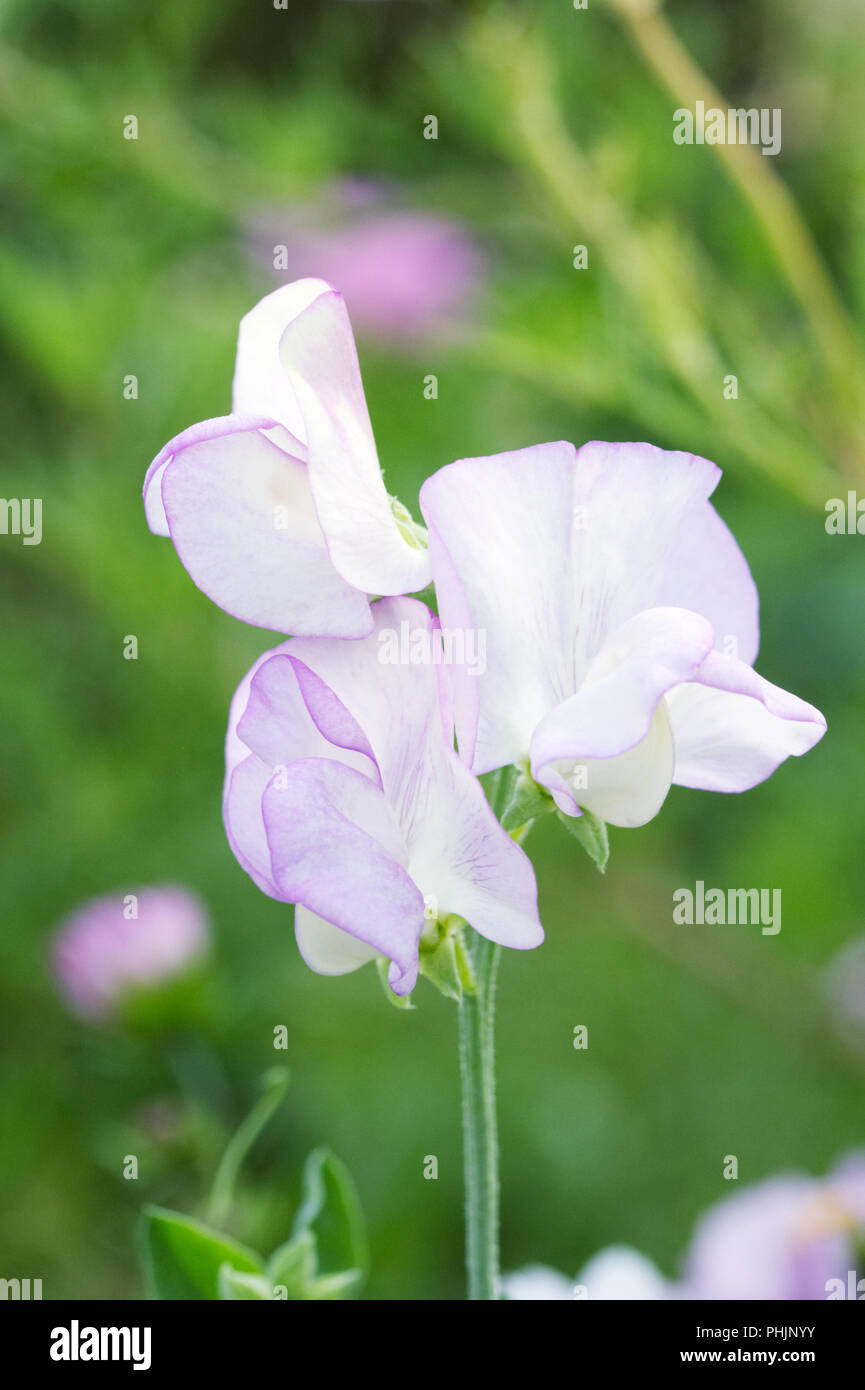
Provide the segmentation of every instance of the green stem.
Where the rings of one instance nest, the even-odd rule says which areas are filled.
[[[471,932],[471,958],[476,984],[476,992],[464,995],[459,1007],[459,1042],[462,1100],[466,1218],[466,1261],[469,1300],[495,1300],[499,1298],[499,1201],[498,1148],[495,1101],[494,1048],[494,991],[500,946]]]
[[[220,1227],[225,1224],[232,1206],[237,1178],[243,1161],[254,1143],[282,1102],[289,1082],[289,1073],[286,1067],[274,1067],[264,1077],[264,1092],[235,1132],[225,1149],[215,1175],[208,1201],[207,1218],[213,1226]]]

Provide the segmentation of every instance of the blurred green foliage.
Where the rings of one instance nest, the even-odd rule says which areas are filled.
[[[461,1298],[461,1171],[454,1006],[422,985],[414,1013],[388,1009],[371,969],[337,981],[313,976],[295,952],[290,911],[261,895],[233,861],[220,825],[222,743],[230,694],[270,635],[236,624],[193,588],[169,544],[147,533],[139,493],[147,461],[181,427],[227,410],[237,320],[273,283],[243,250],[242,223],[252,207],[293,202],[342,173],[395,179],[407,204],[463,218],[487,252],[488,276],[471,334],[412,352],[360,341],[361,362],[388,487],[414,508],[421,479],[449,460],[553,439],[638,438],[707,454],[726,470],[716,502],[751,560],[762,602],[762,673],[824,709],[830,732],[816,751],[741,798],[674,790],[660,817],[643,831],[614,832],[605,879],[551,817],[527,843],[538,870],[547,944],[503,961],[498,1027],[505,1269],[538,1259],[570,1272],[605,1243],[628,1241],[673,1272],[697,1213],[724,1193],[722,1156],[737,1153],[743,1183],[790,1166],[820,1171],[863,1136],[863,1062],[825,1018],[814,975],[841,944],[862,930],[865,745],[861,538],[825,535],[819,490],[862,474],[855,422],[749,204],[709,151],[673,146],[670,102],[610,5],[576,13],[565,0],[528,4],[525,42],[547,53],[551,95],[586,177],[585,225],[550,189],[522,143],[498,11],[479,4],[304,0],[279,13],[264,1],[5,0],[0,17],[2,402],[5,424],[2,494],[45,499],[41,546],[1,536],[3,665],[0,730],[3,935],[0,947],[2,1274],[43,1278],[45,1297],[141,1297],[133,1234],[144,1201],[196,1211],[225,1142],[274,1056],[274,1027],[287,1025],[294,1086],[282,1113],[254,1150],[231,1226],[237,1239],[268,1250],[288,1235],[305,1153],[327,1143],[351,1168],[370,1228],[370,1298]],[[784,107],[784,150],[772,172],[793,190],[849,318],[861,324],[865,293],[862,12],[850,2],[680,0],[669,8],[674,29],[732,103]],[[160,1050],[130,1036],[91,1032],[68,1017],[48,978],[45,953],[53,924],[82,898],[164,880],[191,883],[214,915],[216,1001],[203,1033]],[[772,939],[746,927],[672,929],[671,892],[694,882],[781,887],[784,930]],[[720,381],[683,379],[703,360],[740,375],[740,402],[722,402]],[[659,307],[683,302],[699,338],[672,344]],[[589,271],[572,270],[572,245],[591,241]],[[123,1154],[141,1156],[139,1181],[121,1179]],[[439,141],[420,138],[426,113],[439,115]],[[139,141],[121,139],[125,114],[139,115]],[[438,374],[439,400],[422,398],[424,373]],[[138,635],[139,660],[122,660],[124,635]],[[125,374],[139,376],[139,400],[122,399]],[[589,1026],[589,1051],[573,1050],[575,1025]],[[438,1181],[422,1178],[428,1154],[439,1157]],[[612,244],[585,233],[611,226]]]

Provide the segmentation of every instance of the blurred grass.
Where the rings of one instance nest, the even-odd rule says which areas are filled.
[[[413,506],[422,477],[452,459],[553,439],[636,438],[708,454],[726,469],[717,502],[750,559],[762,598],[761,672],[824,709],[831,731],[815,752],[740,799],[674,790],[660,818],[641,832],[615,832],[606,880],[551,826],[532,837],[548,940],[540,951],[506,957],[500,990],[499,1062],[506,1268],[538,1258],[570,1272],[605,1242],[634,1243],[672,1272],[697,1212],[723,1193],[722,1156],[737,1152],[743,1182],[789,1166],[820,1170],[864,1135],[862,1062],[830,1035],[813,990],[813,971],[862,927],[865,657],[861,636],[863,563],[858,540],[825,535],[820,501],[862,474],[853,428],[809,326],[749,210],[709,150],[677,149],[670,138],[672,107],[609,7],[527,6],[527,40],[549,55],[551,96],[585,174],[585,209],[553,196],[523,146],[497,10],[481,5],[317,3],[282,13],[229,1],[152,5],[5,3],[0,34],[3,205],[0,262],[0,388],[7,438],[2,493],[45,499],[42,545],[1,537],[3,662],[0,732],[3,933],[0,948],[2,1273],[43,1278],[46,1297],[140,1296],[131,1232],[145,1198],[191,1208],[202,1198],[222,1141],[273,1061],[273,1027],[288,1025],[293,1088],[280,1119],[254,1152],[235,1228],[254,1243],[273,1244],[287,1231],[305,1153],[324,1141],[350,1165],[372,1226],[372,1297],[455,1298],[462,1296],[460,1147],[453,1007],[423,988],[413,1015],[386,1009],[374,973],[319,980],[297,958],[288,910],[260,896],[230,856],[219,819],[222,743],[229,695],[270,636],[232,622],[192,587],[170,546],[146,532],[139,491],[147,461],[181,427],[227,409],[237,320],[272,283],[245,255],[239,233],[249,207],[296,200],[343,172],[394,179],[411,205],[463,217],[485,249],[490,269],[475,331],[408,353],[360,342],[364,379],[389,488]],[[863,164],[863,16],[850,4],[678,3],[669,8],[677,32],[733,104],[784,105],[784,149],[775,170],[795,195],[859,337],[865,292]],[[215,922],[217,1009],[204,1047],[170,1060],[130,1040],[92,1034],[67,1018],[48,981],[44,953],[53,923],[85,896],[163,879],[190,882],[209,903]],[[739,928],[670,933],[671,892],[694,881],[782,887],[785,925],[776,939]],[[140,1106],[178,1090],[178,1074],[196,1095],[175,1145],[145,1139]],[[656,316],[673,285],[708,358],[674,341]],[[723,402],[720,381],[685,382],[705,361],[740,375],[740,402]],[[140,1181],[121,1181],[123,1153],[142,1153]],[[571,246],[590,241],[590,271],[571,269]],[[122,117],[139,115],[140,141],[121,140]],[[439,114],[440,141],[421,140],[426,113]],[[439,1182],[422,1180],[423,1157],[439,1156]],[[439,400],[423,400],[422,376],[438,374]],[[589,1025],[589,1051],[573,1051],[575,1024]],[[124,635],[138,635],[139,661],[122,660]],[[139,400],[122,399],[125,374],[139,375]],[[624,239],[605,242],[605,208]]]

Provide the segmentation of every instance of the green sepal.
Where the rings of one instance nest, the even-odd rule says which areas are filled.
[[[400,996],[396,995],[390,987],[388,980],[388,973],[390,962],[386,957],[376,957],[377,973],[386,997],[392,1006],[400,1010],[414,1010],[415,1006],[412,1001],[412,995]]]
[[[511,789],[509,799],[501,819],[501,823],[504,829],[510,832],[517,831],[539,817],[549,814],[556,809],[552,796],[527,773],[522,771]]]
[[[585,809],[580,817],[570,817],[558,811],[558,819],[574,837],[578,839],[601,873],[605,873],[609,857],[609,842],[606,822]]]
[[[273,1296],[272,1287],[267,1278],[262,1275],[251,1274],[238,1271],[227,1262],[219,1268],[219,1298],[224,1301],[272,1301]]]
[[[263,1262],[255,1252],[188,1216],[150,1205],[143,1212],[140,1242],[143,1266],[150,1297],[159,1300],[216,1300],[220,1298],[220,1269],[226,1264],[238,1272],[255,1275],[264,1274]]]
[[[272,1288],[285,1288],[287,1300],[307,1299],[310,1286],[315,1282],[317,1259],[316,1237],[311,1230],[305,1230],[282,1245],[273,1253],[268,1262],[267,1271]]]
[[[442,994],[459,1002],[465,993],[474,994],[476,984],[469,954],[462,932],[462,920],[452,916],[443,924],[441,937],[433,947],[424,949],[423,943],[419,954],[420,971]]]

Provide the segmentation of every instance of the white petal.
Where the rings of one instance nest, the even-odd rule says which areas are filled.
[[[299,950],[307,965],[319,974],[335,976],[352,972],[375,958],[377,953],[374,948],[330,923],[299,903],[295,909],[295,932]]]

